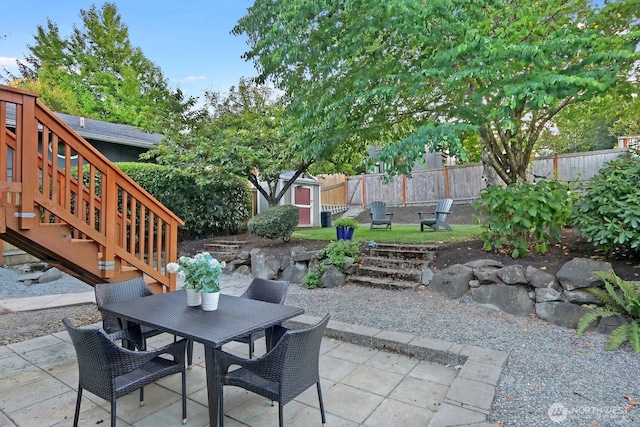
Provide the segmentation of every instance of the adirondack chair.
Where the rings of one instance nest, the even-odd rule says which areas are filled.
[[[374,225],[384,225],[387,229],[391,229],[391,225],[394,213],[386,213],[386,203],[381,201],[375,201],[370,204],[371,213],[370,214],[371,224],[370,229],[374,229]]]
[[[439,227],[442,227],[449,231],[453,231],[450,225],[446,223],[446,218],[450,211],[453,203],[453,199],[442,199],[437,202],[435,212],[419,212],[421,232],[423,232],[426,225],[436,231],[439,231]]]

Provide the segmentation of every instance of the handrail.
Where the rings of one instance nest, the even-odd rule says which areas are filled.
[[[71,227],[72,239],[94,241],[98,244],[99,267],[105,280],[115,276],[116,270],[131,267],[139,270],[170,290],[175,290],[175,277],[164,270],[166,263],[177,259],[177,243],[178,227],[185,223],[119,169],[36,98],[37,94],[0,85],[0,183],[20,183],[23,189],[19,195],[11,195],[9,191],[1,193],[2,199],[20,206],[20,229],[27,230],[41,223],[65,223]],[[15,133],[7,129],[7,103],[15,104]],[[15,185],[0,185],[0,191]]]

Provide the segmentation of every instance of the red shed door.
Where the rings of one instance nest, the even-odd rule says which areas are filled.
[[[311,225],[311,189],[307,187],[297,186],[294,189],[294,205],[299,207],[300,211],[299,226],[307,225]]]

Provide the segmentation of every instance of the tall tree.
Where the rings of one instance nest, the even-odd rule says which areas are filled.
[[[180,90],[172,90],[160,68],[146,57],[139,47],[134,47],[130,41],[127,26],[123,23],[115,3],[105,3],[99,11],[93,4],[88,10],[81,10],[82,28],[74,25],[72,34],[68,37],[62,37],[56,24],[49,20],[46,27],[37,26],[34,44],[27,46],[30,53],[23,62],[19,61],[19,76],[12,76],[14,85],[41,92],[43,102],[58,112],[83,115],[100,120],[142,127],[160,132],[166,124],[166,120],[178,120],[193,103],[193,99],[186,99]]]
[[[275,91],[267,86],[255,84],[245,79],[241,79],[239,85],[231,87],[228,93],[205,92],[206,103],[193,127],[186,132],[180,127],[175,127],[159,146],[147,153],[144,157],[153,158],[160,163],[171,165],[192,171],[196,176],[202,169],[215,170],[248,179],[265,198],[271,207],[277,205],[286,192],[299,176],[306,172],[310,165],[316,161],[316,157],[305,157],[296,150],[288,117],[284,113],[282,100],[277,97]],[[279,184],[281,174],[288,171],[295,171],[281,188]]]
[[[633,64],[638,58],[640,0],[612,0],[597,8],[586,0],[517,1],[513,0],[373,0],[257,0],[234,29],[235,34],[247,34],[249,46],[246,59],[255,61],[261,80],[273,80],[290,98],[289,110],[300,112],[300,126],[310,139],[329,146],[354,141],[388,145],[380,154],[381,159],[394,164],[393,172],[409,173],[414,162],[422,156],[426,145],[432,150],[448,149],[450,154],[464,156],[462,134],[475,130],[480,134],[486,174],[497,173],[507,184],[524,180],[535,142],[556,114],[567,106],[603,94],[616,85],[625,84]]]

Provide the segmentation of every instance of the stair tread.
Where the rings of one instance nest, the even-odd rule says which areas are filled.
[[[358,284],[370,284],[377,285],[377,287],[389,288],[404,289],[415,289],[422,284],[421,283],[394,279],[393,280],[385,278],[386,279],[367,276],[352,276],[348,279],[352,282]]]

